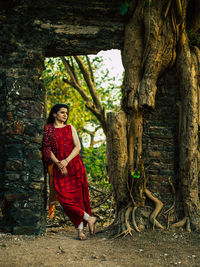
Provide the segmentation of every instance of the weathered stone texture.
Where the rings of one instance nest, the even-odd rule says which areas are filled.
[[[2,33],[7,35],[7,39],[9,39],[9,43],[3,47],[4,51],[11,50],[16,54],[16,47],[19,43],[19,38],[23,37],[25,43],[31,42],[33,44],[43,50],[46,56],[54,56],[96,53],[101,50],[105,50],[117,48],[121,48],[123,42],[124,22],[124,18],[120,13],[120,8],[122,1],[118,0],[105,1],[105,0],[88,1],[78,0],[66,0],[57,2],[53,0],[46,1],[44,0],[26,0],[22,1],[8,1],[0,4],[0,22],[11,25],[11,30],[8,34],[8,27],[4,28]],[[31,55],[24,61],[31,61]],[[15,61],[18,61],[17,56]]]
[[[107,1],[103,0],[90,1],[76,0],[64,0],[60,1],[48,0],[26,0],[22,1],[0,1],[0,25],[1,29],[0,46],[0,153],[1,157],[0,164],[0,195],[3,211],[3,229],[16,234],[38,234],[45,231],[46,203],[46,197],[43,168],[41,157],[41,149],[42,135],[45,116],[45,89],[40,78],[44,67],[43,64],[45,56],[52,56],[90,54],[103,50],[121,48],[123,43],[125,20],[120,14],[120,8],[122,1],[118,0]],[[177,182],[176,172],[177,168],[176,152],[177,146],[177,109],[175,100],[176,82],[169,76],[160,84],[156,99],[156,110],[144,116],[144,137],[143,135],[145,165],[149,179],[148,186],[153,193],[161,192],[159,196],[166,205],[170,205],[172,201],[171,189],[168,180],[170,176],[175,186]]]
[[[158,85],[158,91],[156,97],[156,105],[155,110],[149,113],[144,115],[144,129],[143,142],[145,166],[147,170],[148,183],[148,187],[164,204],[164,208],[167,209],[173,202],[173,195],[171,186],[169,180],[170,178],[176,188],[178,182],[177,178],[178,168],[178,108],[176,104],[178,100],[178,95],[176,95],[178,91],[178,84],[174,76],[169,73],[162,81],[162,84]]]
[[[45,90],[39,78],[43,68],[43,56],[42,52],[35,52],[36,58],[34,55],[34,50],[29,48],[29,45],[22,50],[18,42],[18,53],[4,53],[2,67],[0,71],[1,97],[1,103],[2,119],[0,136],[1,156],[2,160],[0,193],[3,200],[3,212],[4,220],[2,225],[3,229],[16,234],[20,232],[20,228],[26,229],[26,234],[36,234],[44,231],[45,227],[45,216],[44,179],[43,168],[41,160],[41,142],[32,142],[33,137],[42,140],[42,135],[44,115],[44,102]],[[40,61],[37,59],[40,53]],[[31,210],[27,208],[31,205]],[[30,61],[30,53],[32,56]]]
[[[97,1],[65,0],[61,1],[47,0],[25,0],[23,1],[0,1],[0,25],[1,29],[0,46],[0,152],[1,156],[0,165],[0,196],[3,215],[3,229],[16,234],[38,234],[45,230],[45,217],[46,212],[45,201],[45,188],[41,149],[42,135],[45,116],[45,89],[40,79],[44,66],[44,56],[54,56],[96,53],[101,50],[115,48],[121,48],[123,41],[124,19],[120,14],[121,1],[116,0],[106,1]]]

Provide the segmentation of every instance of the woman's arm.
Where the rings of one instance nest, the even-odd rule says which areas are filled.
[[[63,175],[66,176],[68,172],[67,173],[66,165],[65,167],[63,163],[62,165],[62,162],[58,160],[52,151],[51,152],[51,156],[50,157],[53,162],[57,165]]]
[[[51,137],[51,132],[52,128],[48,125],[45,125],[44,129],[44,133],[43,140],[42,149],[44,160],[47,164],[48,163],[50,159],[52,162],[56,164],[63,174],[64,171],[65,173],[65,166],[62,165],[60,161],[59,161],[51,150],[51,140],[50,135]]]
[[[70,161],[79,154],[81,147],[79,139],[76,131],[74,127],[72,126],[71,125],[72,131],[72,136],[74,144],[74,147],[72,151],[69,156],[65,159],[61,161],[61,164],[65,166],[67,166]]]

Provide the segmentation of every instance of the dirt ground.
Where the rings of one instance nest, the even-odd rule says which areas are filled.
[[[121,266],[144,267],[150,266],[157,267],[173,266],[190,267],[195,267],[200,266],[200,233],[187,233],[183,231],[149,231],[141,233],[134,233],[133,237],[129,236],[123,238],[111,239],[108,232],[98,228],[95,236],[84,241],[79,241],[76,236],[76,230],[71,226],[63,227],[49,228],[46,234],[42,236],[13,236],[9,234],[0,233],[0,267],[24,267],[62,266],[106,266],[113,267]]]

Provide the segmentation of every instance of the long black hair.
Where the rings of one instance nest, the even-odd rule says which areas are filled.
[[[47,123],[54,123],[55,119],[53,115],[53,114],[58,112],[61,108],[66,108],[68,112],[69,115],[69,109],[68,105],[64,104],[56,104],[52,107],[47,120]],[[65,122],[66,125],[67,121],[67,119]]]

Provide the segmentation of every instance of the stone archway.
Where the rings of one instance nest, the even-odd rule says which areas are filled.
[[[0,201],[3,212],[3,220],[1,228],[14,234],[38,234],[45,231],[45,217],[46,210],[44,177],[41,156],[41,146],[43,127],[45,116],[45,103],[46,91],[40,78],[43,70],[45,57],[96,53],[101,50],[122,48],[124,37],[124,31],[127,15],[121,17],[120,12],[121,1],[117,0],[105,1],[107,0],[87,1],[78,0],[72,1],[63,0],[58,4],[52,0],[33,0],[15,1],[11,0],[0,4],[0,24],[2,34],[0,38],[0,126],[0,150],[1,154],[0,169]],[[163,102],[159,100],[156,112],[163,117],[161,127],[156,129],[157,122],[155,117],[150,113],[144,116],[145,122],[144,135],[140,135],[140,140],[144,141],[146,157],[150,160],[150,167],[148,172],[151,183],[150,188],[152,192],[161,191],[167,209],[173,201],[173,196],[168,178],[171,176],[175,177],[178,163],[174,160],[177,155],[177,132],[172,133],[172,129],[178,124],[177,111],[175,104],[175,93],[176,81],[170,78],[167,73],[162,81],[158,84],[159,92],[156,96],[165,98]],[[128,188],[125,178],[122,185],[120,179],[116,179],[119,172],[115,167],[114,184],[116,196],[119,192],[120,201],[119,217],[122,222],[120,231],[124,232],[124,221],[127,225],[127,218],[130,214],[130,209],[121,209],[121,206],[126,205]],[[111,130],[109,138],[113,140],[112,132],[116,135],[114,146],[111,141],[109,148],[115,161],[119,160],[116,149],[121,132],[115,130],[126,126],[120,123]],[[170,110],[173,115],[173,121],[171,125],[165,121],[172,119],[166,116]],[[134,140],[135,132],[130,137],[130,147],[138,144]],[[132,132],[134,122],[131,120],[130,128]],[[121,171],[126,171],[125,167],[120,165]],[[160,155],[162,161],[156,161]],[[182,223],[186,224],[187,216]],[[164,156],[159,150],[166,152]],[[113,172],[111,167],[108,172]],[[109,119],[115,119],[115,115]],[[195,178],[195,184],[199,180]],[[128,90],[128,94],[132,91]]]
[[[16,234],[38,234],[45,231],[46,219],[45,187],[41,151],[42,134],[45,117],[45,88],[40,78],[44,67],[44,57],[96,53],[102,49],[121,48],[123,40],[124,21],[120,13],[120,1],[115,0],[109,1],[91,1],[86,3],[78,1],[63,1],[57,5],[54,1],[25,1],[21,3],[10,1],[0,3],[0,22],[2,33],[0,49],[1,53],[0,59],[1,63],[0,76],[0,129],[0,149],[1,155],[0,182],[0,195],[3,218],[1,229]]]

